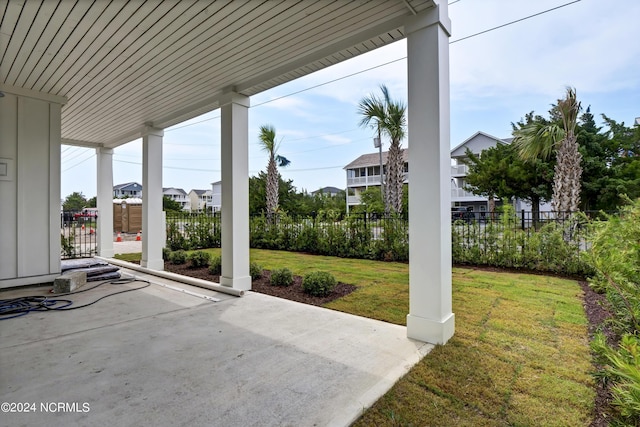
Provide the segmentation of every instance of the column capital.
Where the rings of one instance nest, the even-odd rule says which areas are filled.
[[[405,30],[406,34],[409,34],[427,27],[438,24],[446,33],[449,38],[451,35],[451,21],[448,15],[448,6],[446,1],[442,1],[434,7],[426,11],[408,18],[405,24]]]
[[[101,155],[112,155],[114,151],[114,149],[113,148],[103,147],[96,147],[96,154]]]
[[[148,123],[144,126],[143,132],[143,136],[153,135],[161,137],[165,136],[164,135],[164,130],[153,126],[152,124]]]
[[[225,92],[221,95],[219,99],[219,103],[220,107],[230,104],[237,104],[249,108],[250,106],[250,98],[247,96],[238,93],[232,90],[230,90]]]

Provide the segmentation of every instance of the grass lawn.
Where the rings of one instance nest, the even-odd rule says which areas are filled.
[[[589,373],[592,369],[586,319],[582,305],[581,289],[575,281],[551,277],[456,268],[453,272],[453,310],[456,316],[456,334],[445,346],[438,346],[420,362],[356,422],[357,426],[385,425],[494,426],[510,425],[531,426],[576,426],[590,424],[595,394],[593,381]],[[251,260],[268,269],[287,267],[300,276],[312,270],[330,270],[339,281],[359,286],[352,294],[328,304],[329,308],[403,325],[408,311],[408,264],[348,259],[284,252],[251,249]],[[218,255],[220,250],[206,250]]]

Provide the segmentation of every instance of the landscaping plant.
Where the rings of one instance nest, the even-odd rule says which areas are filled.
[[[620,338],[619,345],[609,345],[601,334],[594,340],[593,347],[600,357],[606,379],[612,382],[613,405],[617,408],[618,422],[622,425],[640,426],[640,199],[621,209],[619,215],[608,216],[606,221],[595,221],[592,225],[593,230],[590,249],[587,254],[595,271],[590,281],[592,288],[605,293],[610,304],[613,317],[611,324],[613,330]]]
[[[221,260],[221,256],[214,256],[210,258],[209,269],[210,274],[215,275],[221,275],[222,264]]]
[[[280,269],[276,269],[272,270],[271,275],[270,284],[273,286],[289,286],[293,284],[293,275],[292,271],[287,268],[282,268]]]
[[[201,251],[197,251],[192,253],[188,257],[190,264],[191,268],[201,268],[209,266],[210,260],[211,260],[210,256],[207,252]]]
[[[173,264],[185,264],[187,260],[188,257],[186,251],[182,250],[177,250],[172,252],[169,256],[169,261]]]
[[[303,279],[302,286],[304,292],[314,296],[318,296],[320,297],[330,295],[337,284],[335,277],[331,273],[323,271],[316,271],[307,274]]]

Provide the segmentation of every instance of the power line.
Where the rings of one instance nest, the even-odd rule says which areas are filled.
[[[471,38],[483,34],[520,22],[535,17],[542,15],[547,13],[576,3],[583,0],[575,0],[570,2],[530,15],[495,27],[476,33],[452,41],[448,44],[451,44]]]
[[[407,56],[393,60],[331,80],[303,89],[262,102],[251,106],[250,108],[254,108],[260,106],[288,97],[317,88],[323,86],[357,75],[388,65],[407,59]],[[450,45],[471,38],[526,20],[579,2],[583,0],[575,0],[570,2],[512,21],[460,38],[449,42]],[[215,117],[173,128],[170,130],[175,130],[181,128],[190,126],[212,120],[221,117],[217,116]],[[460,1],[461,0],[455,0],[448,4],[451,5]]]
[[[89,160],[95,156],[95,152],[91,152],[91,155],[85,159],[63,170],[62,172],[65,172]]]

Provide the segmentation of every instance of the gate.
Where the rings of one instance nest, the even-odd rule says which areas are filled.
[[[61,258],[64,259],[91,257],[97,254],[97,238],[96,231],[98,218],[98,214],[96,208],[87,208],[80,211],[61,211]]]

